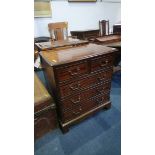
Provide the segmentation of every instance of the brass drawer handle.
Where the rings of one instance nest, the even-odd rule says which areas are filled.
[[[102,104],[102,103],[104,100],[103,96],[101,99],[96,100],[97,104]]]
[[[74,88],[73,84],[69,85],[69,88],[73,90],[76,90],[80,88],[80,83],[78,83],[76,88],[75,86]]]
[[[100,82],[104,80],[105,80],[105,76],[106,78],[105,74],[103,77],[97,77],[97,80]]]
[[[104,86],[100,89],[96,89],[96,92],[100,93],[100,94],[104,91],[110,90],[110,86]]]
[[[77,75],[80,70],[79,66],[77,67],[76,68],[76,72],[70,71],[72,70],[68,71],[69,72],[71,76]]]
[[[96,92],[100,94],[101,94],[103,90],[98,90],[97,88]]]
[[[82,108],[80,107],[78,112],[73,111],[72,113],[76,115],[80,114],[82,110]]]
[[[106,66],[107,65],[109,61],[107,60],[103,61],[102,61],[100,65],[102,67]]]
[[[81,113],[79,112],[74,112],[73,110],[73,114],[77,115]]]
[[[72,98],[71,101],[71,102],[75,104],[80,102],[81,99],[79,95],[78,101],[77,99],[75,102]]]

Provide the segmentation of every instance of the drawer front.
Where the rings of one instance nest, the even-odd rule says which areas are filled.
[[[74,106],[81,105],[79,106],[83,106],[85,102],[85,100],[87,100],[95,96],[99,96],[101,95],[110,93],[110,87],[111,87],[110,83],[106,83],[102,85],[97,87],[93,88],[90,89],[79,93],[75,95],[61,101],[61,106],[62,110],[74,109]]]
[[[74,78],[78,76],[80,76],[84,74],[87,74],[88,72],[88,68],[87,61],[83,61],[85,62],[79,63],[77,65],[77,63],[70,66],[58,67],[56,69],[56,74],[58,81],[59,82],[63,82]]]
[[[113,55],[108,55],[106,56],[102,56],[94,58],[91,60],[91,72],[98,71],[96,70],[101,70],[105,68],[111,67],[113,64]]]
[[[92,98],[91,100],[85,101],[87,102],[83,105],[85,106],[80,105],[76,105],[71,109],[67,111],[64,111],[62,114],[62,122],[66,122],[70,120],[74,119],[79,116],[93,109],[94,108],[99,106],[103,104],[108,101],[109,101],[110,98],[109,95],[103,95],[103,96],[96,98]]]
[[[60,95],[62,98],[75,93],[79,91],[81,91],[93,86],[98,85],[104,84],[103,83],[111,80],[112,74],[112,69],[110,72],[109,70],[107,71],[96,74],[92,76],[90,76],[86,78],[79,80],[75,82],[70,83],[66,85],[60,86]]]

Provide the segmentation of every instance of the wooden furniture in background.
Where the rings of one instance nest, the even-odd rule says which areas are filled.
[[[56,103],[58,114],[60,126],[63,132],[67,132],[70,126],[87,117],[101,109],[106,108],[110,108],[111,104],[110,100],[111,78],[113,69],[114,51],[112,48],[106,47],[100,45],[92,44],[89,44],[77,47],[58,50],[44,51],[40,52],[42,64],[45,69],[44,71],[46,79],[48,79],[49,84],[52,89]]]
[[[55,106],[53,99],[48,92],[41,81],[40,80],[34,72],[34,138],[36,139],[42,136],[46,133],[57,127],[57,120]]]
[[[121,61],[121,42],[115,42],[111,43],[107,43],[103,45],[105,46],[112,47],[112,48],[116,48],[117,50],[115,53],[115,57],[113,71],[114,73],[118,71],[121,71],[121,65],[119,64]]]
[[[50,37],[42,36],[43,37],[38,37],[34,38],[34,47],[35,51],[39,51],[38,52],[40,51],[38,47],[38,45],[37,47],[35,43],[47,42],[50,41]]]
[[[120,66],[118,65],[121,60],[121,36],[119,35],[107,35],[109,36],[105,36],[94,39],[94,43],[102,45],[109,47],[116,48],[117,50],[115,53],[114,68],[114,73],[117,69],[117,71],[120,71]]]
[[[72,46],[70,47],[75,46],[80,46],[86,44],[90,43],[89,42],[84,40],[76,40],[72,39],[74,40],[61,40],[57,41],[49,42],[35,43],[35,47],[36,45],[39,50],[40,51],[44,50],[48,50],[58,48],[69,46]]]
[[[107,20],[100,20],[99,22],[100,36],[110,35],[109,34],[109,20],[105,21]]]
[[[48,29],[52,40],[64,40],[68,39],[68,22],[59,22],[55,23],[49,23],[48,25]]]
[[[38,37],[34,38],[34,43],[45,42],[50,41],[50,37],[44,36],[40,36],[42,37]]]
[[[46,42],[50,41],[50,37],[42,36],[40,37],[38,37],[34,38],[34,69],[35,71],[38,70],[42,70],[43,69],[40,63],[40,60],[39,55],[40,49],[35,43]]]
[[[121,40],[121,36],[119,35],[107,35],[109,36],[98,37],[94,39],[94,42],[97,44],[101,44],[102,45],[110,43],[120,42]]]
[[[81,30],[71,31],[71,35],[74,36],[75,36],[79,39],[83,40],[87,40],[91,38],[98,37],[99,37],[99,33],[100,33],[99,29],[93,29],[91,30]]]
[[[121,35],[121,24],[117,24],[113,25],[113,34],[117,34]]]

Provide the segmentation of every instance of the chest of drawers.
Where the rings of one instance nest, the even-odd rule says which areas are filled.
[[[49,87],[51,88],[52,92],[51,92],[54,97],[56,103],[60,126],[63,132],[67,132],[70,126],[94,113],[99,110],[104,108],[108,108],[111,106],[110,97],[110,93],[112,72],[114,56],[115,50],[111,48],[93,44],[88,44],[88,45],[77,47],[58,50],[42,51],[40,55],[41,55],[41,59],[44,69],[45,77],[48,82]]]

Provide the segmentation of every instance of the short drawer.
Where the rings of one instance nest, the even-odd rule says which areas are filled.
[[[60,95],[62,98],[75,93],[79,91],[81,91],[93,86],[100,85],[106,82],[111,80],[112,74],[112,70],[108,70],[97,74],[95,74],[92,76],[90,76],[86,78],[72,82],[66,85],[63,85],[59,87],[60,93]]]
[[[66,65],[61,67],[57,67],[55,68],[56,74],[56,76],[58,80],[58,82],[64,82],[64,81],[72,79],[78,77],[76,76],[80,76],[84,74],[88,73],[88,66],[87,61],[84,61],[80,63],[75,63],[71,65]]]
[[[107,94],[104,95],[97,98],[94,98],[90,100],[87,100],[85,104],[83,105],[85,106],[78,105],[74,106],[74,108],[67,111],[64,111],[62,115],[62,120],[63,122],[67,122],[68,121],[76,118],[77,117],[78,117],[83,114],[105,103],[110,99],[109,95],[105,95]]]
[[[111,66],[113,66],[113,62],[114,58],[113,55],[105,55],[107,56],[102,56],[94,58],[91,60],[91,72],[98,71],[96,70],[101,70],[105,68],[107,68]]]
[[[69,97],[63,100],[61,100],[61,104],[62,110],[74,109],[74,105],[76,107],[78,105],[79,105],[83,106],[86,100],[88,100],[93,97],[96,96],[98,96],[110,93],[110,87],[111,87],[110,83],[106,83],[100,86],[98,86],[94,88],[94,87],[85,91],[81,91],[81,92],[76,94],[76,95]]]

